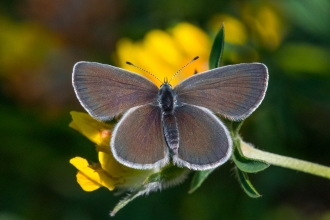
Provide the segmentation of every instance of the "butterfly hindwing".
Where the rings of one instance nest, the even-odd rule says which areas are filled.
[[[176,109],[174,114],[176,119],[179,133],[179,146],[177,154],[173,155],[173,159],[174,163],[180,166],[185,166],[191,169],[200,170],[210,169],[219,166],[228,160],[231,154],[232,148],[232,141],[228,131],[222,122],[211,112],[206,108],[190,105],[184,105]]]
[[[167,164],[169,160],[169,155],[168,148],[166,144],[161,119],[161,111],[159,107],[147,104],[145,105],[132,108],[125,114],[116,126],[112,135],[111,144],[111,148],[115,158],[120,162],[130,167],[141,169],[151,169],[157,167],[161,167]]]

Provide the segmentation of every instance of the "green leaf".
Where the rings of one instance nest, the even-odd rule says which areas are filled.
[[[236,138],[234,139],[233,140],[234,147],[234,151],[232,155],[232,158],[236,166],[242,171],[249,173],[256,173],[261,171],[264,170],[269,167],[269,164],[264,161],[255,159],[248,158],[243,155],[241,151],[240,140],[241,139]]]
[[[190,188],[188,192],[188,193],[192,193],[199,188],[204,181],[209,175],[210,174],[215,170],[215,168],[213,169],[202,171],[197,171],[194,176],[192,180]]]
[[[247,175],[247,174],[242,171],[238,169],[236,169],[237,175],[240,183],[242,187],[249,197],[250,196],[252,198],[257,198],[262,196],[256,191],[256,190],[251,183]]]
[[[214,40],[209,60],[209,69],[211,69],[219,67],[220,65],[221,58],[223,53],[224,45],[224,24],[222,24],[222,25]]]
[[[180,168],[176,166],[170,166],[168,167],[163,169],[161,172],[155,173],[151,175],[147,178],[143,184],[145,185],[151,183],[156,182],[165,183],[163,182],[178,181],[176,180],[180,181],[180,176],[181,176],[187,172],[187,169],[185,168]],[[185,177],[186,175],[182,176]]]
[[[144,194],[149,190],[147,189],[140,188],[142,189],[138,190],[134,191],[134,192],[123,199],[118,203],[110,213],[110,216],[114,216],[118,211],[124,207],[130,202],[139,196]]]

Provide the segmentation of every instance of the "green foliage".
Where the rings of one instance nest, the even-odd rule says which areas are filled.
[[[251,173],[256,173],[264,170],[269,167],[269,164],[266,162],[265,161],[248,158],[243,155],[240,144],[240,140],[239,138],[235,138],[233,141],[234,149],[232,156],[233,161],[234,161],[237,168],[244,172]]]
[[[239,169],[236,169],[237,176],[240,183],[242,187],[246,193],[246,194],[252,198],[257,198],[261,196],[256,190],[253,186],[248,177],[247,174]]]
[[[195,173],[191,182],[190,189],[189,188],[189,193],[192,193],[198,189],[202,184],[205,180],[215,169],[209,169],[211,170],[199,171],[195,172]]]
[[[136,198],[146,193],[147,191],[148,190],[144,188],[140,188],[131,193],[123,199],[116,205],[112,211],[111,210],[110,216],[115,216],[115,214],[129,203],[135,199]]]
[[[220,66],[224,47],[224,25],[223,23],[213,42],[213,44],[210,55],[209,62],[209,69],[211,69],[216,68]]]

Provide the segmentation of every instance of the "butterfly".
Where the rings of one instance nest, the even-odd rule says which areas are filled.
[[[268,82],[268,71],[266,65],[259,63],[247,63],[224,66],[193,75],[172,88],[166,79],[159,88],[152,82],[145,77],[123,69],[109,65],[83,61],[75,64],[73,71],[73,87],[80,103],[93,118],[102,121],[108,121],[119,115],[123,115],[113,130],[110,145],[113,156],[121,163],[129,167],[139,169],[150,169],[163,167],[171,162],[180,167],[186,167],[193,170],[204,170],[214,168],[224,163],[230,158],[232,151],[232,141],[229,131],[216,114],[234,121],[244,120],[258,107],[264,98]]]

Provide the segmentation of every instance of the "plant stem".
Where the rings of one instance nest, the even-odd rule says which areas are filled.
[[[330,167],[328,167],[321,165],[301,160],[285,156],[283,156],[259,150],[241,140],[241,149],[244,155],[249,158],[262,160],[272,165],[278,166],[304,172],[315,175],[330,179]]]

